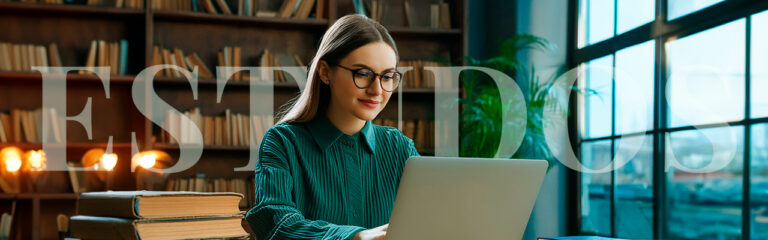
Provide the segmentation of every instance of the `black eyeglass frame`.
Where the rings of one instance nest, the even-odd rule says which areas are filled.
[[[397,71],[386,71],[381,73],[377,73],[373,71],[373,70],[369,68],[363,67],[357,69],[353,69],[340,65],[335,65],[341,68],[348,70],[352,73],[353,83],[360,89],[364,89],[369,88],[371,84],[375,81],[378,76],[380,85],[383,91],[390,92],[394,91],[399,85],[402,80],[403,74]],[[367,86],[359,86],[355,80],[360,70],[366,70],[370,71],[373,75],[372,80],[369,81]],[[391,74],[393,73],[398,75],[398,81],[393,85],[392,89],[388,90],[384,87],[382,79],[386,74]]]

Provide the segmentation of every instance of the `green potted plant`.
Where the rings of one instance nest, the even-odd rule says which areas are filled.
[[[543,121],[543,113],[546,108],[552,109],[567,116],[568,112],[567,106],[560,106],[560,101],[547,104],[545,100],[551,89],[558,87],[555,81],[561,72],[562,68],[545,80],[538,76],[534,67],[528,67],[516,57],[521,50],[538,49],[548,50],[554,47],[545,39],[527,34],[518,34],[502,42],[497,56],[484,60],[465,57],[467,65],[491,68],[512,76],[523,91],[525,102],[513,102],[501,103],[499,96],[499,90],[495,83],[484,74],[474,71],[466,71],[462,74],[461,79],[466,94],[458,100],[463,105],[463,110],[460,116],[461,132],[460,136],[461,140],[460,155],[464,157],[492,157],[496,155],[501,133],[502,124],[523,124],[518,120],[510,120],[501,123],[502,109],[521,110],[523,106],[527,109],[526,116],[526,130],[521,145],[513,156],[514,158],[543,159],[550,161],[550,168],[553,164],[554,158],[548,148],[544,138],[544,128],[547,127]]]

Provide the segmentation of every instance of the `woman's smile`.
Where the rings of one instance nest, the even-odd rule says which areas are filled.
[[[361,103],[367,107],[374,109],[378,106],[380,102],[375,100],[369,99],[358,99]]]

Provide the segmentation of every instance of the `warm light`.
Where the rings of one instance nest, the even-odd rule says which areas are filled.
[[[88,150],[81,159],[81,161],[82,167],[86,168],[97,169],[98,165],[97,165],[101,160],[106,153],[104,149],[96,148]]]
[[[17,172],[21,167],[22,163],[21,156],[21,151],[17,148],[13,147],[3,148],[0,152],[1,158],[7,172]]]
[[[139,165],[143,168],[148,169],[153,167],[156,163],[157,159],[157,155],[153,153],[146,153],[148,154],[143,154],[139,159]]]
[[[100,160],[101,163],[103,168],[109,171],[113,170],[117,162],[118,158],[116,154],[114,153],[106,153],[104,154],[103,154]]]
[[[29,165],[29,167],[35,170],[43,169],[45,166],[45,161],[46,161],[44,152],[41,150],[31,150],[27,152],[27,161]]]
[[[10,172],[14,172],[18,171],[21,167],[22,162],[19,156],[14,156],[7,158],[4,160],[5,162],[6,171]]]
[[[166,153],[162,151],[156,150],[149,150],[145,151],[134,154],[131,160],[132,171],[136,168],[151,169],[161,169],[168,166],[171,161],[170,156]]]

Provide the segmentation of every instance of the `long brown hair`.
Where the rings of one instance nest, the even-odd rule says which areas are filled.
[[[322,113],[327,109],[331,94],[329,86],[321,82],[317,68],[320,60],[326,61],[330,67],[336,65],[351,52],[360,47],[373,42],[383,42],[387,44],[394,50],[396,57],[399,56],[395,43],[385,27],[377,22],[363,15],[355,14],[351,15],[347,15],[339,19],[326,31],[322,38],[317,52],[311,63],[305,87],[301,95],[282,106],[278,114],[279,122],[286,122],[290,123],[299,122],[307,122],[313,119],[318,113]]]

